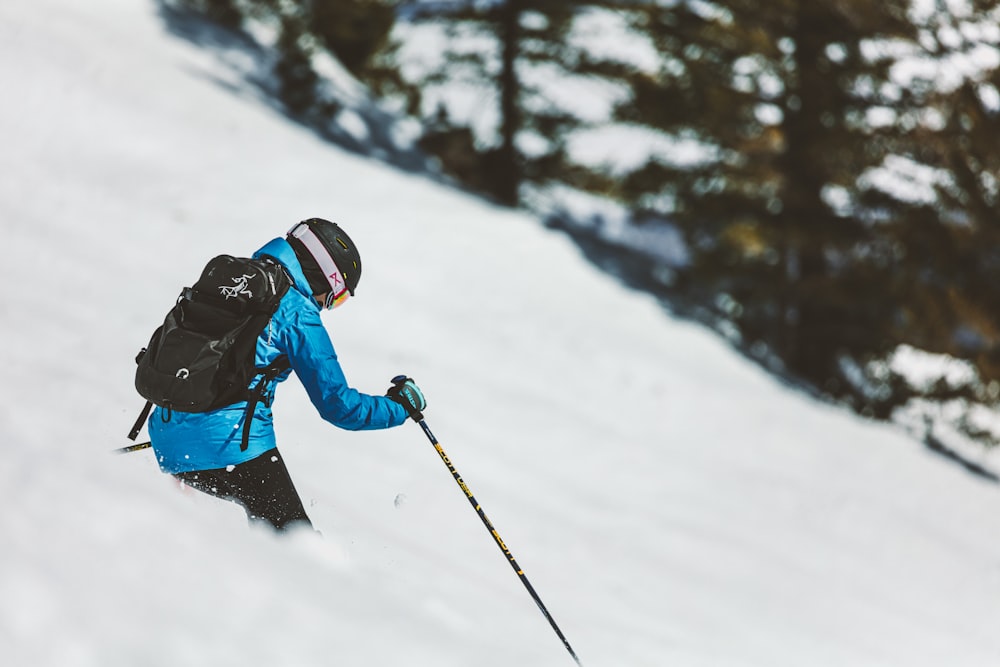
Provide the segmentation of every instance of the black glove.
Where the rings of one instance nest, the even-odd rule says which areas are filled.
[[[412,378],[401,375],[392,379],[393,386],[386,391],[386,396],[403,406],[412,420],[420,422],[423,418],[422,410],[426,408],[427,403],[422,393]]]

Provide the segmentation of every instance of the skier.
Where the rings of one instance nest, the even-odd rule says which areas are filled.
[[[385,396],[366,395],[349,386],[320,315],[323,309],[330,310],[343,304],[355,292],[362,268],[356,246],[337,224],[315,217],[294,226],[284,238],[273,239],[254,254],[254,258],[276,262],[292,282],[271,320],[257,338],[255,366],[262,369],[281,355],[287,355],[291,367],[269,381],[253,411],[245,452],[241,445],[247,402],[237,403],[211,412],[187,413],[156,408],[148,420],[149,437],[161,469],[193,489],[242,505],[252,523],[268,524],[278,531],[312,525],[276,445],[270,406],[276,384],[295,372],[322,419],[347,430],[385,429],[403,424],[408,416],[418,420],[427,402],[411,378],[393,384]]]

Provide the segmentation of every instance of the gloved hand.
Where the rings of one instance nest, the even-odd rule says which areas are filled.
[[[386,396],[403,406],[412,420],[419,421],[423,419],[422,410],[426,408],[426,401],[421,391],[412,378],[401,375],[392,379],[393,386],[386,391]]]

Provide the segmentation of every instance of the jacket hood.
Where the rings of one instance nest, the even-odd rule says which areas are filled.
[[[311,288],[292,246],[283,238],[275,238],[254,253],[253,258],[259,258],[265,256],[272,258],[284,267],[292,281],[294,288],[309,300],[318,309],[318,305],[312,297],[313,293]]]

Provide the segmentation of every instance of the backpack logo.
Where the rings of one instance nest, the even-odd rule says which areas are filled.
[[[235,285],[230,287],[224,286],[218,288],[227,301],[230,298],[238,298],[241,294],[253,299],[253,294],[248,288],[248,282],[253,277],[253,273],[249,275],[245,274],[237,278],[232,279]]]

